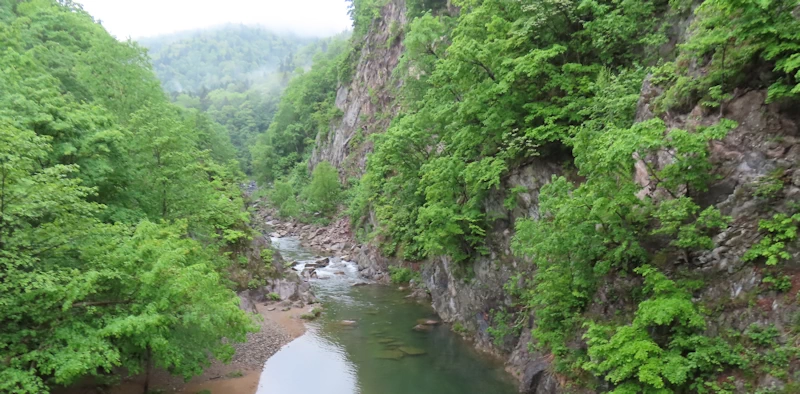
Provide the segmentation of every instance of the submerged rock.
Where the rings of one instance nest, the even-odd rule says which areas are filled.
[[[352,320],[341,320],[339,323],[340,325],[345,326],[353,326],[357,325],[357,322]]]
[[[380,351],[376,356],[376,358],[380,359],[399,360],[403,358],[405,354],[399,350],[383,350],[385,351]]]
[[[422,332],[432,331],[432,326],[420,324],[418,324],[412,328],[412,330]]]
[[[418,324],[428,326],[432,326],[441,324],[441,321],[437,320],[429,319],[421,319],[417,320],[417,322]]]
[[[423,355],[427,353],[425,350],[419,348],[407,346],[402,346],[397,349],[407,355],[412,356],[416,356]]]

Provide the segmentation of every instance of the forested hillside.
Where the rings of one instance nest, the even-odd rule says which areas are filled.
[[[141,40],[141,44],[147,48],[156,74],[175,103],[183,107],[197,109],[205,112],[214,120],[227,129],[244,171],[251,172],[250,147],[254,146],[256,137],[266,132],[277,109],[278,100],[289,81],[298,73],[310,68],[315,56],[330,51],[338,52],[338,48],[347,35],[329,38],[308,38],[287,34],[274,33],[260,27],[238,26],[226,26],[215,29],[187,32]]]
[[[245,26],[226,26],[215,29],[185,32],[172,35],[141,39],[140,43],[147,48],[152,61],[154,70],[168,92],[187,93],[199,93],[205,89],[210,91],[219,88],[224,88],[230,84],[244,83],[264,80],[273,73],[290,73],[294,70],[296,57],[304,47],[316,39],[274,33],[262,28]],[[307,62],[311,59],[301,59]]]
[[[254,329],[249,316],[239,310],[232,283],[223,274],[242,245],[248,245],[251,233],[238,184],[243,178],[226,131],[203,114],[170,104],[152,70],[144,49],[134,42],[118,42],[79,7],[70,1],[36,0],[0,3],[0,249],[0,393],[45,393],[53,386],[66,385],[88,375],[106,375],[121,368],[135,374],[156,366],[187,377],[201,372],[211,357],[226,359],[232,354],[231,343],[243,340],[247,332]]]
[[[345,163],[363,163],[342,199],[360,242],[381,253],[365,255],[377,269],[387,269],[375,261],[422,267],[422,278],[440,315],[459,324],[481,343],[509,355],[528,392],[684,393],[689,392],[796,392],[798,355],[798,243],[800,180],[797,111],[800,100],[800,19],[796,0],[747,1],[731,0],[677,1],[466,0],[452,1],[353,0],[352,14],[355,25],[350,47],[333,66],[342,71],[324,76],[325,85],[339,87],[336,98],[321,95],[306,104],[287,94],[278,106],[292,109],[296,117],[324,122],[274,122],[254,154],[260,182],[276,181],[272,201],[284,216],[315,221],[313,213],[335,214],[335,209],[295,209],[292,200],[311,201],[304,188],[309,167],[327,170],[326,158],[336,158],[341,181],[355,173]],[[309,139],[315,134],[319,160],[308,161]],[[383,57],[402,44],[401,57],[394,62]],[[302,89],[299,79],[288,88]]]

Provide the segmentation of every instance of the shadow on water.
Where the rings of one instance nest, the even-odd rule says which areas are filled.
[[[510,394],[516,392],[512,378],[505,372],[502,365],[484,357],[445,326],[432,326],[422,332],[411,329],[423,319],[437,319],[432,308],[403,298],[407,294],[389,286],[375,285],[351,287],[358,279],[356,265],[334,258],[329,266],[318,270],[319,279],[312,284],[326,311],[319,320],[309,324],[308,332],[282,349],[266,363],[259,385],[258,394],[409,394]],[[288,260],[302,261],[314,257],[292,239],[273,239],[273,243]]]

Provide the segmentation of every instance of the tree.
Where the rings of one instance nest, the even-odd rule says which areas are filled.
[[[222,251],[247,235],[247,216],[237,184],[242,175],[230,165],[232,146],[220,129],[169,104],[148,67],[144,51],[134,44],[115,41],[83,9],[69,1],[33,0],[8,8],[0,5],[0,44],[5,48],[0,57],[0,297],[0,391],[15,393],[47,393],[52,385],[67,385],[84,376],[107,374],[119,366],[135,373],[156,365],[186,377],[200,373],[211,357],[227,360],[233,351],[230,343],[242,340],[254,327],[248,315],[238,309],[238,299],[220,272],[231,263]]]
[[[326,216],[332,215],[335,211],[340,200],[341,186],[338,175],[338,171],[331,165],[326,160],[317,165],[312,173],[310,184],[304,192],[312,209],[318,211]]]

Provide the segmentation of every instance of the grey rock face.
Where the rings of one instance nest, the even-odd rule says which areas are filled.
[[[391,76],[403,52],[402,39],[402,28],[391,28],[406,26],[407,21],[405,0],[389,0],[381,10],[381,18],[371,26],[366,36],[350,84],[338,88],[335,104],[344,114],[341,120],[334,123],[327,134],[317,136],[315,147],[308,165],[313,169],[319,162],[328,161],[344,173],[361,174],[366,165],[366,156],[372,149],[371,143],[353,143],[358,133],[365,137],[369,134],[385,130],[389,123],[389,118],[375,119],[378,113],[395,114],[397,108],[391,90]]]

